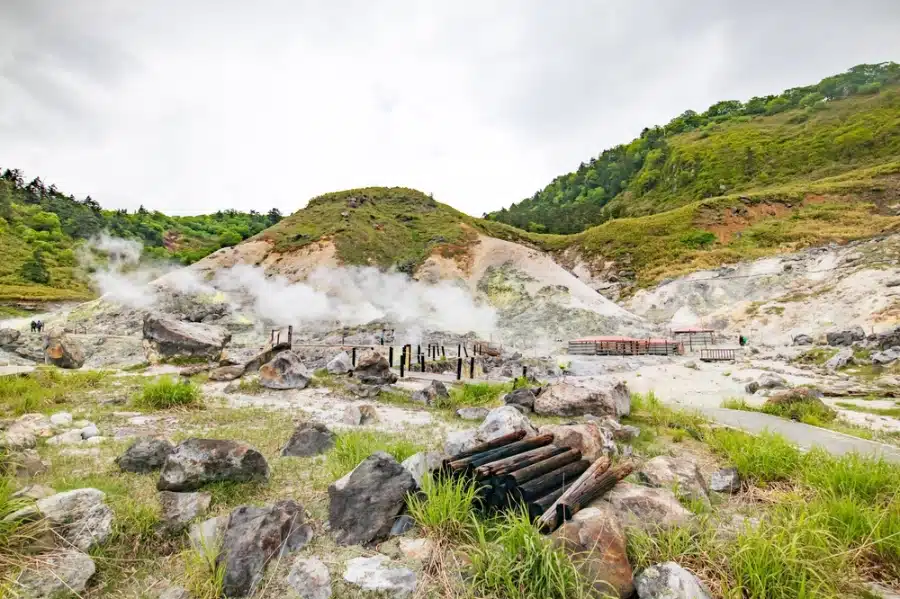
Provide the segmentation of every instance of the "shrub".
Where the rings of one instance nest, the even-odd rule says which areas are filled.
[[[162,377],[156,381],[147,384],[142,391],[136,402],[139,407],[151,409],[167,409],[177,407],[198,407],[201,403],[201,393],[198,387],[189,381],[185,380],[177,381],[170,377]]]

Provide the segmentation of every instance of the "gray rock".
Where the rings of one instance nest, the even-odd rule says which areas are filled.
[[[179,444],[166,459],[157,484],[157,490],[184,491],[193,491],[208,483],[224,481],[241,482],[265,482],[269,476],[269,467],[264,457],[256,450],[244,443],[234,441],[191,438]]]
[[[740,491],[741,487],[741,478],[736,468],[724,468],[712,473],[709,488],[713,491],[723,493],[736,493]]]
[[[166,459],[175,449],[168,440],[149,438],[139,438],[121,455],[114,461],[122,471],[138,473],[148,473],[162,468]]]
[[[837,370],[853,363],[853,348],[845,347],[827,361],[824,365],[826,369],[832,371]]]
[[[24,599],[62,599],[68,597],[80,597],[85,590],[88,582],[96,571],[96,566],[92,559],[84,553],[70,549],[64,549],[41,557],[38,569],[26,569],[19,576],[16,583],[19,588],[17,597]]]
[[[12,346],[16,344],[21,334],[19,330],[8,328],[0,328],[0,346]]]
[[[535,393],[528,387],[515,390],[505,395],[503,400],[506,405],[513,405],[520,406],[529,412],[533,411],[536,398]]]
[[[351,405],[346,408],[342,418],[342,422],[349,425],[356,426],[373,423],[378,421],[378,416],[374,406],[367,404],[357,406]]]
[[[329,486],[329,523],[339,545],[362,545],[387,537],[397,516],[404,510],[407,495],[416,490],[416,483],[412,475],[388,453],[377,452],[366,459],[347,475]]]
[[[211,495],[207,493],[195,492],[188,492],[180,493],[168,491],[161,491],[159,495],[161,510],[161,517],[164,529],[170,532],[179,532],[186,528],[192,521],[206,513],[210,505]]]
[[[833,331],[826,333],[826,340],[828,345],[833,346],[850,346],[857,342],[865,340],[866,336],[865,331],[859,325],[848,329]]]
[[[239,378],[245,373],[245,367],[242,363],[241,365],[229,365],[216,368],[209,371],[209,380],[220,382],[228,382]]]
[[[312,377],[299,357],[291,351],[283,351],[275,356],[271,361],[261,366],[259,370],[259,378],[260,384],[267,388],[278,390],[295,389],[305,389]]]
[[[442,454],[435,452],[419,452],[403,461],[401,465],[412,475],[416,483],[417,487],[421,487],[423,477],[427,474],[440,467],[442,460]]]
[[[85,552],[104,543],[109,537],[112,531],[113,511],[105,504],[105,494],[101,491],[91,488],[83,488],[56,494],[38,500],[34,507],[47,521],[56,533],[74,548]]]
[[[328,599],[332,596],[331,581],[329,571],[323,562],[317,558],[304,558],[298,557],[294,561],[286,578],[288,585],[298,594],[301,599]]]
[[[47,471],[48,467],[48,463],[44,462],[36,451],[31,449],[24,449],[8,454],[6,461],[7,465],[11,465],[14,469],[16,477],[22,479],[28,479],[42,473]]]
[[[900,358],[900,347],[894,346],[884,351],[875,353],[870,356],[873,363],[883,365],[889,364]]]
[[[4,447],[10,450],[30,449],[35,447],[37,436],[43,436],[51,432],[53,427],[50,421],[46,416],[39,414],[26,414],[21,416],[8,426],[0,440],[0,446]]]
[[[29,485],[19,490],[12,494],[11,498],[23,498],[37,500],[52,496],[56,494],[55,490],[47,486],[38,484]]]
[[[402,535],[411,530],[416,526],[416,521],[410,516],[405,514],[398,517],[395,521],[390,531],[390,536],[393,537]]]
[[[688,499],[698,500],[709,506],[707,485],[697,465],[689,459],[664,456],[657,456],[646,462],[638,473],[638,477],[646,484],[653,487],[672,489],[676,494]]]
[[[312,539],[312,528],[304,522],[303,507],[291,500],[284,500],[265,507],[240,506],[230,514],[225,530],[221,551],[217,557],[217,564],[224,565],[223,591],[227,597],[244,597],[254,593],[269,561],[274,558],[282,557],[305,546]]]
[[[528,437],[538,432],[525,415],[512,406],[501,406],[491,410],[477,430],[478,442],[484,442],[522,430],[526,431]]]
[[[45,347],[45,356],[48,362],[58,367],[68,369],[77,369],[83,366],[85,359],[85,353],[81,344],[74,339],[63,334],[58,335],[51,335],[47,340]]]
[[[163,589],[158,596],[158,599],[191,599],[190,593],[183,587],[175,585],[171,585]]]
[[[757,380],[747,384],[746,389],[748,393],[752,394],[761,389],[768,389],[783,388],[787,386],[787,381],[782,377],[776,374],[767,372],[762,374]]]
[[[538,430],[539,434],[554,434],[554,444],[579,450],[583,458],[593,461],[603,455],[616,455],[617,447],[610,432],[593,422],[571,425],[545,425]]]
[[[711,595],[701,582],[691,573],[674,562],[666,562],[645,568],[634,580],[639,599],[711,599]]]
[[[472,448],[479,444],[477,429],[468,429],[460,431],[452,431],[447,434],[444,450],[445,454],[449,456],[454,456]]]
[[[352,369],[352,363],[351,358],[346,351],[342,351],[331,359],[326,366],[327,371],[331,374],[338,375],[348,374]]]
[[[231,334],[222,327],[198,323],[187,322],[160,315],[146,315],[143,324],[143,344],[148,361],[154,363],[173,357],[196,357],[219,361],[224,347],[231,339]]]
[[[456,410],[456,416],[464,420],[477,421],[481,421],[488,415],[489,411],[487,408],[475,407],[466,407]]]
[[[600,381],[581,381],[575,382],[564,380],[547,386],[535,400],[534,411],[539,415],[575,416],[590,414],[610,415],[616,418],[630,413],[630,395],[624,382]]]
[[[80,430],[70,430],[50,438],[46,441],[50,445],[66,445],[79,444],[84,440]]]
[[[363,557],[348,560],[343,577],[345,581],[366,591],[378,592],[390,597],[406,597],[415,593],[417,582],[415,573],[410,569],[403,567],[391,567],[390,559],[383,555],[377,555],[369,558]]]
[[[444,399],[449,398],[449,393],[443,383],[437,380],[432,380],[430,384],[423,388],[414,392],[411,397],[412,401],[424,404],[430,406],[440,399]]]
[[[651,531],[659,527],[666,528],[685,524],[690,521],[693,514],[682,506],[672,491],[667,489],[646,487],[624,482],[620,482],[601,500],[609,503],[614,508],[620,521],[625,527],[636,527]]]
[[[297,427],[281,452],[281,456],[304,457],[309,457],[329,451],[335,444],[336,435],[323,424],[315,422],[302,423]]]
[[[99,436],[99,432],[98,428],[95,424],[91,423],[80,430],[80,432],[82,439],[87,440]]]
[[[50,416],[50,422],[53,426],[58,427],[63,427],[70,426],[73,421],[72,415],[68,412],[57,412]]]
[[[900,286],[900,279],[891,279],[887,281],[886,280],[885,285],[887,287],[895,287]]]
[[[807,334],[801,333],[793,337],[793,345],[801,346],[806,345],[810,345],[814,344],[814,340],[811,336]]]
[[[377,351],[369,349],[363,352],[359,358],[354,369],[354,375],[361,384],[368,385],[381,385],[392,384],[397,381],[397,376],[390,371],[390,367],[386,357]]]

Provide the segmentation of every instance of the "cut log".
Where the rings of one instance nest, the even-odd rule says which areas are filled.
[[[550,457],[561,454],[569,450],[565,447],[559,447],[555,445],[547,445],[499,460],[488,463],[478,467],[475,470],[476,478],[481,479],[492,477],[500,477],[517,470],[545,460]]]
[[[554,434],[546,434],[525,439],[491,450],[491,451],[454,461],[450,463],[450,468],[453,473],[474,472],[474,469],[480,466],[534,449],[551,444],[554,438]]]
[[[512,472],[503,477],[506,487],[510,489],[523,484],[540,476],[564,466],[581,458],[581,451],[574,449],[570,449],[564,453],[554,456],[542,461]]]
[[[524,438],[526,434],[526,430],[520,430],[491,440],[480,444],[468,450],[459,453],[445,460],[445,464],[475,455],[513,443]]]
[[[599,458],[585,470],[575,482],[554,504],[550,506],[538,520],[537,524],[540,531],[547,533],[551,532],[559,526],[560,522],[557,517],[556,505],[564,500],[571,494],[578,493],[581,486],[595,479],[609,468],[610,464],[610,459],[605,456]]]
[[[550,506],[554,504],[571,485],[573,482],[564,484],[558,488],[553,490],[546,495],[535,500],[531,501],[526,504],[530,520],[534,521],[542,515]]]
[[[558,524],[571,520],[572,516],[594,500],[613,488],[618,482],[632,473],[634,466],[632,462],[625,462],[598,475],[593,476],[575,489],[570,489],[557,502],[555,507],[556,513],[556,520]]]
[[[516,496],[527,502],[541,497],[556,488],[564,484],[578,480],[579,476],[591,466],[590,462],[586,460],[578,460],[580,461],[570,463],[556,470],[547,473],[517,488],[518,492],[513,490],[514,497]]]

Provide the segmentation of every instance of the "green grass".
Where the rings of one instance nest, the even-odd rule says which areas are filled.
[[[806,351],[801,354],[793,360],[796,363],[812,365],[822,365],[838,353],[838,349],[834,348],[814,348]]]
[[[223,563],[217,563],[217,558],[220,552],[220,546],[208,546],[204,541],[200,546],[187,549],[182,554],[184,562],[184,587],[191,592],[191,597],[198,599],[218,599],[223,596],[225,568]]]
[[[349,431],[338,435],[334,447],[327,453],[324,467],[335,480],[342,477],[354,469],[365,459],[377,451],[383,451],[391,455],[399,462],[423,450],[423,447],[404,438],[400,438],[384,433],[369,431]]]
[[[407,503],[409,513],[428,536],[440,542],[471,541],[474,524],[473,513],[473,505],[477,492],[475,485],[464,479],[454,479],[446,477],[435,480],[429,473],[422,478],[421,493],[409,496]]]
[[[466,383],[460,386],[454,386],[449,389],[449,397],[435,401],[435,407],[445,409],[454,410],[465,407],[493,406],[499,403],[500,396],[510,392],[514,386],[509,383]]]
[[[892,408],[876,408],[854,404],[847,402],[836,402],[836,405],[844,409],[856,412],[866,413],[875,415],[892,417],[896,418],[900,418],[900,407]]]
[[[54,368],[40,368],[30,373],[14,376],[0,377],[0,410],[8,414],[16,416],[32,412],[50,411],[55,405],[65,402],[73,393],[100,388],[109,373],[102,371],[90,371],[66,373]]]
[[[646,394],[632,393],[631,398],[631,412],[629,419],[656,427],[670,429],[679,430],[697,440],[702,440],[707,421],[700,413],[683,410],[674,410],[663,405],[656,395],[651,391]]]
[[[172,377],[164,376],[155,381],[148,382],[135,400],[135,405],[140,408],[158,410],[174,408],[194,408],[202,406],[202,394],[199,388],[189,381],[177,380]]]

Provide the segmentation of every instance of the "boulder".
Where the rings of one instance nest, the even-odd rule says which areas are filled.
[[[692,518],[692,513],[682,506],[672,491],[667,489],[647,487],[624,482],[620,482],[601,500],[609,503],[616,513],[621,523],[627,527],[636,527],[651,531],[660,528],[666,528],[685,524]]]
[[[85,590],[88,582],[96,571],[96,566],[93,560],[85,553],[71,549],[64,549],[41,557],[39,564],[34,568],[24,569],[16,581],[17,596],[26,599],[60,599],[68,597],[80,597]]]
[[[342,351],[331,359],[326,366],[328,373],[335,375],[341,375],[349,373],[353,369],[352,366],[351,358],[346,351]]]
[[[900,346],[900,326],[898,326],[893,329],[877,334],[874,339],[872,345],[876,348],[882,350]]]
[[[175,357],[193,357],[219,361],[224,347],[231,339],[231,333],[219,326],[183,321],[160,315],[148,314],[143,321],[143,345],[148,362],[154,363]]]
[[[639,599],[711,599],[711,595],[702,583],[691,573],[673,561],[647,567],[635,578],[634,582]]]
[[[85,359],[85,353],[83,348],[79,342],[68,336],[63,334],[54,334],[49,337],[45,346],[45,355],[48,362],[58,367],[66,369],[77,369],[83,366]]]
[[[554,544],[564,549],[586,581],[592,584],[598,595],[611,595],[617,597],[630,597],[634,591],[632,569],[627,557],[625,533],[612,508],[606,503],[582,509],[552,535]]]
[[[526,436],[531,436],[537,433],[535,427],[530,423],[529,419],[513,406],[501,406],[491,410],[477,429],[478,442],[484,442],[522,430],[526,430]]]
[[[421,487],[423,477],[442,465],[442,454],[432,451],[430,452],[420,452],[413,455],[403,461],[401,465],[410,472],[416,483],[417,487]]]
[[[161,491],[159,495],[161,510],[161,518],[164,529],[169,532],[179,532],[186,528],[192,521],[206,513],[210,505],[211,495],[207,493],[195,492],[188,492],[180,493],[168,491]]]
[[[617,454],[617,448],[610,433],[593,422],[572,425],[545,425],[538,430],[540,434],[553,434],[555,445],[565,446],[581,451],[582,457],[592,462],[603,455],[613,455]]]
[[[11,346],[15,345],[18,341],[21,334],[19,330],[8,328],[0,328],[0,347]]]
[[[259,370],[259,378],[260,384],[267,388],[279,390],[292,389],[303,389],[309,384],[311,377],[303,362],[291,351],[283,351],[275,356],[271,361],[261,366]]]
[[[285,500],[263,507],[240,506],[229,515],[220,552],[216,559],[218,565],[224,566],[223,590],[226,597],[241,597],[252,595],[265,572],[266,565],[272,558],[280,558],[305,546],[312,539],[312,528],[304,522],[304,512],[302,506],[291,500]]]
[[[286,578],[287,583],[301,599],[328,599],[332,596],[331,581],[329,571],[323,562],[317,558],[306,558],[298,557],[293,562],[290,570]]]
[[[799,346],[808,345],[814,345],[814,339],[809,335],[804,333],[800,333],[793,337],[793,345]]]
[[[712,473],[709,487],[712,491],[722,493],[736,493],[740,491],[741,487],[741,478],[736,468],[724,468]]]
[[[329,486],[329,523],[339,545],[362,545],[387,537],[396,518],[404,509],[407,495],[416,490],[416,482],[411,473],[386,452],[377,452],[364,460],[353,471]]]
[[[104,543],[109,537],[112,531],[113,512],[105,502],[105,494],[101,491],[91,488],[82,488],[52,495],[38,500],[33,506],[29,506],[8,516],[7,520],[31,519],[38,516],[43,517],[55,532],[70,546],[81,551],[87,551]]]
[[[414,571],[404,567],[391,567],[390,559],[383,555],[378,555],[369,558],[363,557],[351,559],[347,563],[343,577],[345,581],[363,590],[382,594],[381,596],[396,598],[406,597],[415,593],[417,580]]]
[[[361,384],[368,385],[383,385],[395,383],[398,377],[392,373],[387,359],[384,355],[374,350],[369,349],[364,351],[357,361],[357,365],[354,369],[354,375]]]
[[[609,415],[617,418],[630,413],[630,395],[625,382],[597,381],[583,381],[573,382],[564,380],[550,385],[541,392],[534,402],[534,411],[539,415],[573,416],[592,414]]]
[[[97,437],[100,435],[98,427],[94,423],[90,423],[79,430],[82,439],[87,440]]]
[[[50,445],[65,445],[80,444],[83,440],[83,438],[80,430],[70,430],[48,439],[47,442]]]
[[[11,495],[12,498],[24,498],[34,500],[42,499],[56,494],[55,490],[45,485],[33,484],[22,488]]]
[[[657,456],[646,462],[638,473],[638,477],[646,484],[652,487],[671,489],[680,497],[703,502],[706,506],[710,505],[706,483],[698,467],[692,460],[667,456]]]
[[[845,347],[825,362],[824,367],[831,372],[845,367],[852,364],[854,359],[852,348]]]
[[[374,406],[367,404],[363,404],[358,406],[350,405],[345,410],[342,419],[343,423],[354,426],[358,426],[376,422],[378,421],[378,416]]]
[[[452,431],[447,434],[444,449],[444,453],[449,456],[455,456],[479,444],[477,429],[469,429],[460,431]]]
[[[449,398],[449,393],[444,384],[437,380],[432,380],[430,384],[423,388],[414,392],[411,397],[412,401],[418,402],[429,406],[434,405],[437,400]]]
[[[751,382],[746,385],[746,391],[751,394],[752,394],[761,389],[768,389],[783,388],[787,385],[787,381],[782,377],[776,374],[767,372],[762,374],[757,380]]]
[[[193,491],[208,483],[221,481],[244,482],[262,482],[267,480],[269,475],[269,467],[261,453],[244,443],[235,441],[191,438],[179,444],[166,459],[157,484],[157,490],[184,491]]]
[[[281,452],[281,456],[308,457],[320,454],[330,450],[335,444],[336,435],[323,424],[315,422],[302,423],[297,427]]]
[[[175,449],[167,439],[141,438],[133,442],[123,454],[116,458],[115,462],[123,472],[148,473],[162,468],[167,458]]]
[[[50,423],[55,427],[64,427],[71,426],[73,421],[72,415],[68,412],[57,412],[50,416]]]
[[[488,415],[489,411],[487,408],[475,407],[465,407],[457,410],[456,414],[460,419],[474,421],[481,421]]]
[[[44,472],[48,470],[48,464],[41,459],[37,451],[30,449],[24,449],[6,455],[3,466],[8,467],[14,471],[17,478],[24,479],[28,479]]]
[[[865,340],[866,336],[864,329],[860,326],[856,326],[848,329],[832,331],[826,333],[826,340],[828,345],[833,346],[850,346],[857,342]]]
[[[0,439],[0,446],[12,451],[35,448],[37,437],[53,435],[53,425],[47,417],[41,414],[25,414],[14,421],[8,426]]]
[[[900,358],[900,347],[895,346],[881,352],[876,352],[871,355],[871,359],[873,363],[881,365],[889,364]]]
[[[244,373],[245,369],[245,365],[228,365],[216,368],[209,371],[209,381],[226,382],[240,378]]]
[[[517,389],[505,395],[503,400],[506,405],[513,405],[520,406],[527,412],[533,411],[536,398],[536,396],[532,389],[526,387],[524,388]]]

